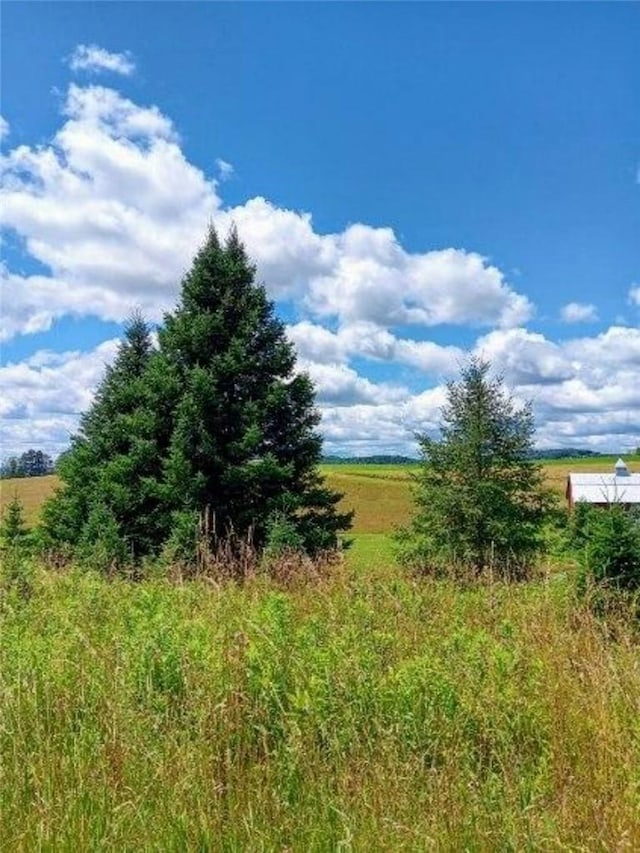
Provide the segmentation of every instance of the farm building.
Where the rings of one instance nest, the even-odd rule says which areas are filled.
[[[618,459],[612,473],[572,473],[568,475],[565,495],[570,509],[577,502],[582,501],[593,505],[606,506],[615,503],[631,506],[640,506],[640,473],[631,473],[627,465],[622,459]]]

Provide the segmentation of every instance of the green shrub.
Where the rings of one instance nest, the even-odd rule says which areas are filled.
[[[127,563],[129,555],[126,542],[113,512],[104,503],[98,502],[92,507],[85,525],[79,542],[78,553],[88,567],[104,572],[110,572],[119,569]]]
[[[297,551],[301,551],[304,547],[304,540],[294,522],[284,514],[279,512],[273,513],[268,522],[265,555],[269,559],[277,558],[288,552]]]
[[[169,565],[176,564],[193,569],[197,566],[199,522],[199,514],[194,510],[182,510],[173,513],[172,518],[171,532],[162,550],[162,560]]]
[[[605,509],[577,505],[573,520],[573,540],[580,561],[579,590],[583,593],[593,587],[633,593],[640,590],[640,520],[637,514],[626,509],[620,505],[614,504]]]
[[[1,565],[0,574],[0,587],[10,592],[16,593],[21,599],[27,600],[33,595],[34,575],[33,564],[24,551],[15,545],[3,548],[0,552]]]

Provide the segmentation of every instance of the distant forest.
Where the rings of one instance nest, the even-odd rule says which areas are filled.
[[[416,457],[410,457],[401,455],[384,454],[378,455],[345,457],[334,455],[327,455],[322,458],[322,463],[336,465],[371,464],[388,465],[415,464],[421,461]],[[555,448],[542,450],[532,450],[530,454],[531,458],[540,459],[555,459],[596,457],[612,455],[586,449],[574,448]]]
[[[376,455],[366,456],[344,457],[333,455],[327,455],[322,457],[322,463],[335,465],[362,464],[396,465],[403,464],[417,464],[420,460],[416,457],[411,457],[389,454],[391,455]]]

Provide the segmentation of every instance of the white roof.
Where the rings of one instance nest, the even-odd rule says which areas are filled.
[[[621,475],[604,473],[569,473],[569,481],[573,502],[584,501],[591,503],[625,503],[640,504],[640,474],[633,474],[629,473]]]

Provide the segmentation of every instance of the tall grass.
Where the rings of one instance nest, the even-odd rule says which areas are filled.
[[[640,846],[640,657],[632,626],[622,620],[599,621],[576,607],[562,578],[545,583],[460,590],[447,583],[412,580],[381,560],[337,568],[313,587],[286,587],[257,576],[241,586],[231,584],[107,581],[87,572],[36,573],[30,599],[5,590],[0,603],[0,847],[4,850],[568,850],[637,850]]]

